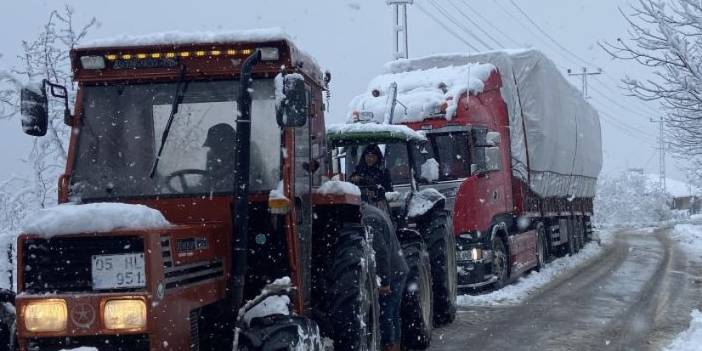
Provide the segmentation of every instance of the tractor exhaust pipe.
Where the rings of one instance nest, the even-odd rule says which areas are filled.
[[[237,102],[238,106],[238,114],[236,122],[235,169],[234,191],[235,197],[231,210],[234,214],[234,223],[232,237],[232,255],[230,271],[231,275],[228,285],[228,293],[231,300],[231,309],[232,323],[236,323],[236,317],[243,302],[245,275],[247,268],[249,205],[248,197],[249,191],[249,177],[250,159],[251,107],[252,99],[249,91],[251,83],[251,75],[253,68],[261,59],[261,50],[256,50],[252,55],[246,58],[241,68],[240,85],[240,94]]]

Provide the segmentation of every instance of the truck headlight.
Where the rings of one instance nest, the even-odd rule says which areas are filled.
[[[482,259],[483,259],[483,252],[481,248],[472,248],[468,250],[460,250],[456,252],[456,259],[459,261],[478,261]]]
[[[146,306],[144,301],[140,299],[117,299],[113,300],[109,300],[104,304],[103,311],[103,319],[105,327],[112,330],[143,330],[146,325]]]
[[[58,332],[66,329],[67,321],[67,306],[65,300],[61,299],[49,299],[45,300],[39,300],[30,302],[24,306],[23,311],[25,328],[29,331],[34,332]]]

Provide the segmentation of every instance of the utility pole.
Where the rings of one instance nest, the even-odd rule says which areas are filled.
[[[583,67],[581,73],[573,73],[572,69],[567,69],[567,73],[571,76],[581,76],[582,78],[582,89],[583,97],[585,98],[589,98],[588,93],[588,89],[587,80],[588,76],[602,74],[603,72],[601,68],[598,68],[598,70],[594,72],[588,72],[588,71],[587,67]]]
[[[660,132],[659,141],[659,179],[660,187],[663,192],[667,192],[666,175],[666,146],[664,136],[664,119],[660,118],[659,120],[651,119],[650,118],[650,122],[655,123],[659,123],[659,134]]]
[[[393,36],[394,40],[393,55],[393,59],[408,58],[408,43],[407,20],[407,5],[412,5],[415,0],[386,0],[386,4],[392,6],[394,23],[393,24]],[[400,35],[403,34],[403,45],[401,49]]]

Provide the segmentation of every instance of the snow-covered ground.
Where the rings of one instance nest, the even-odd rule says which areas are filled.
[[[678,246],[685,251],[690,259],[698,261],[702,261],[702,223],[700,223],[701,217],[697,215],[691,218],[694,223],[686,224],[676,224],[672,232],[671,238],[678,243]],[[696,351],[702,349],[702,312],[694,309],[691,313],[691,321],[688,329],[677,336],[664,350],[667,351]]]
[[[702,347],[702,312],[696,310],[691,313],[692,319],[689,328],[685,331],[677,336],[663,351],[699,351]]]
[[[559,258],[547,264],[545,268],[538,272],[533,272],[521,278],[515,283],[498,290],[482,295],[465,295],[459,296],[457,301],[459,305],[467,306],[486,305],[515,305],[520,303],[557,278],[581,266],[590,262],[601,254],[604,250],[602,246],[595,242],[591,242],[584,247],[577,255]],[[608,231],[597,232],[603,244],[606,245],[611,242],[613,233]]]
[[[676,224],[670,237],[677,242],[679,247],[685,251],[690,256],[688,257],[702,262],[702,223],[693,223],[689,224]],[[692,219],[696,222],[695,218]]]

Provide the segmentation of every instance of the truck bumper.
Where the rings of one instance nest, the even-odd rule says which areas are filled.
[[[497,281],[497,277],[492,272],[492,260],[482,260],[478,261],[457,261],[458,269],[457,287],[460,289],[476,289],[493,283]]]

